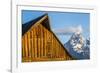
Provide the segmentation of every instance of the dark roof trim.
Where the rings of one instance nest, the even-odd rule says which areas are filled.
[[[48,14],[45,14],[35,19],[28,22],[24,24],[22,24],[22,37],[33,25],[45,16]]]

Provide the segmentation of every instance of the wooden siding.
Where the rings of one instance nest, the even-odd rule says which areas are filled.
[[[68,60],[72,59],[66,51],[64,47],[59,43],[57,39],[52,32],[51,32],[47,29],[41,24],[37,24],[39,25],[34,26],[27,32],[22,36],[22,62],[27,62],[42,61],[53,61],[60,60],[58,61],[63,60]]]

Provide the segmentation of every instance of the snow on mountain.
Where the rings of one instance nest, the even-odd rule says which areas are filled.
[[[75,32],[71,37],[69,41],[63,45],[65,46],[65,47],[68,51],[74,58],[81,59],[89,59],[89,57],[90,51],[89,53],[90,46],[89,48],[90,44],[90,40],[88,39],[85,40],[81,33],[79,32]]]
[[[83,52],[82,47],[84,44],[84,40],[81,34],[79,33],[74,33],[71,38],[70,41],[70,43],[74,51],[77,51],[75,52],[79,53]]]

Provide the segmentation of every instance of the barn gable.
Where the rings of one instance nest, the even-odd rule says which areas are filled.
[[[42,23],[43,26],[49,30],[50,30],[50,28],[48,16],[49,15],[45,14],[35,19],[28,22],[24,24],[22,24],[22,35],[24,35],[32,26],[38,22]]]
[[[25,49],[27,50],[25,51],[30,51],[29,56],[27,54],[27,57],[25,56],[22,57],[22,61],[24,62],[35,61],[40,61],[44,60],[42,61],[53,60],[68,60],[73,59],[72,57],[67,51],[59,40],[53,32],[50,27],[49,19],[47,14],[43,14],[45,15],[41,16],[38,18],[27,23],[23,24],[22,29],[22,37],[23,35],[22,40],[22,45],[25,47],[25,44],[27,43],[23,43],[26,41],[26,39],[29,43],[26,47],[29,46],[27,47],[32,47],[34,46],[30,45],[30,43],[33,44],[35,42],[33,41],[31,40],[36,40],[38,41],[34,41],[37,43],[37,48],[34,44],[35,48],[34,52],[35,51],[36,51],[35,54],[36,54],[33,60],[32,55],[32,49],[28,50],[28,48],[24,48]],[[32,36],[30,35],[34,35],[34,37]],[[24,51],[23,55],[25,53]],[[44,52],[44,56],[43,53],[43,51]],[[51,46],[51,51],[50,49]],[[41,32],[42,30],[42,34]],[[23,40],[25,41],[23,42]],[[49,41],[50,39],[50,43]],[[57,52],[57,56],[56,54]],[[31,55],[31,59],[30,57]],[[43,50],[44,48],[44,51]],[[50,58],[51,57],[53,58]]]

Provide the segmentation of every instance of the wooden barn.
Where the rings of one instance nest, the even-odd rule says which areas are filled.
[[[22,25],[22,62],[29,62],[44,61],[57,61],[66,60],[70,60],[74,59],[72,57],[67,51],[59,40],[54,33],[53,33],[51,28],[50,27],[49,19],[48,14],[45,14],[29,22]]]

